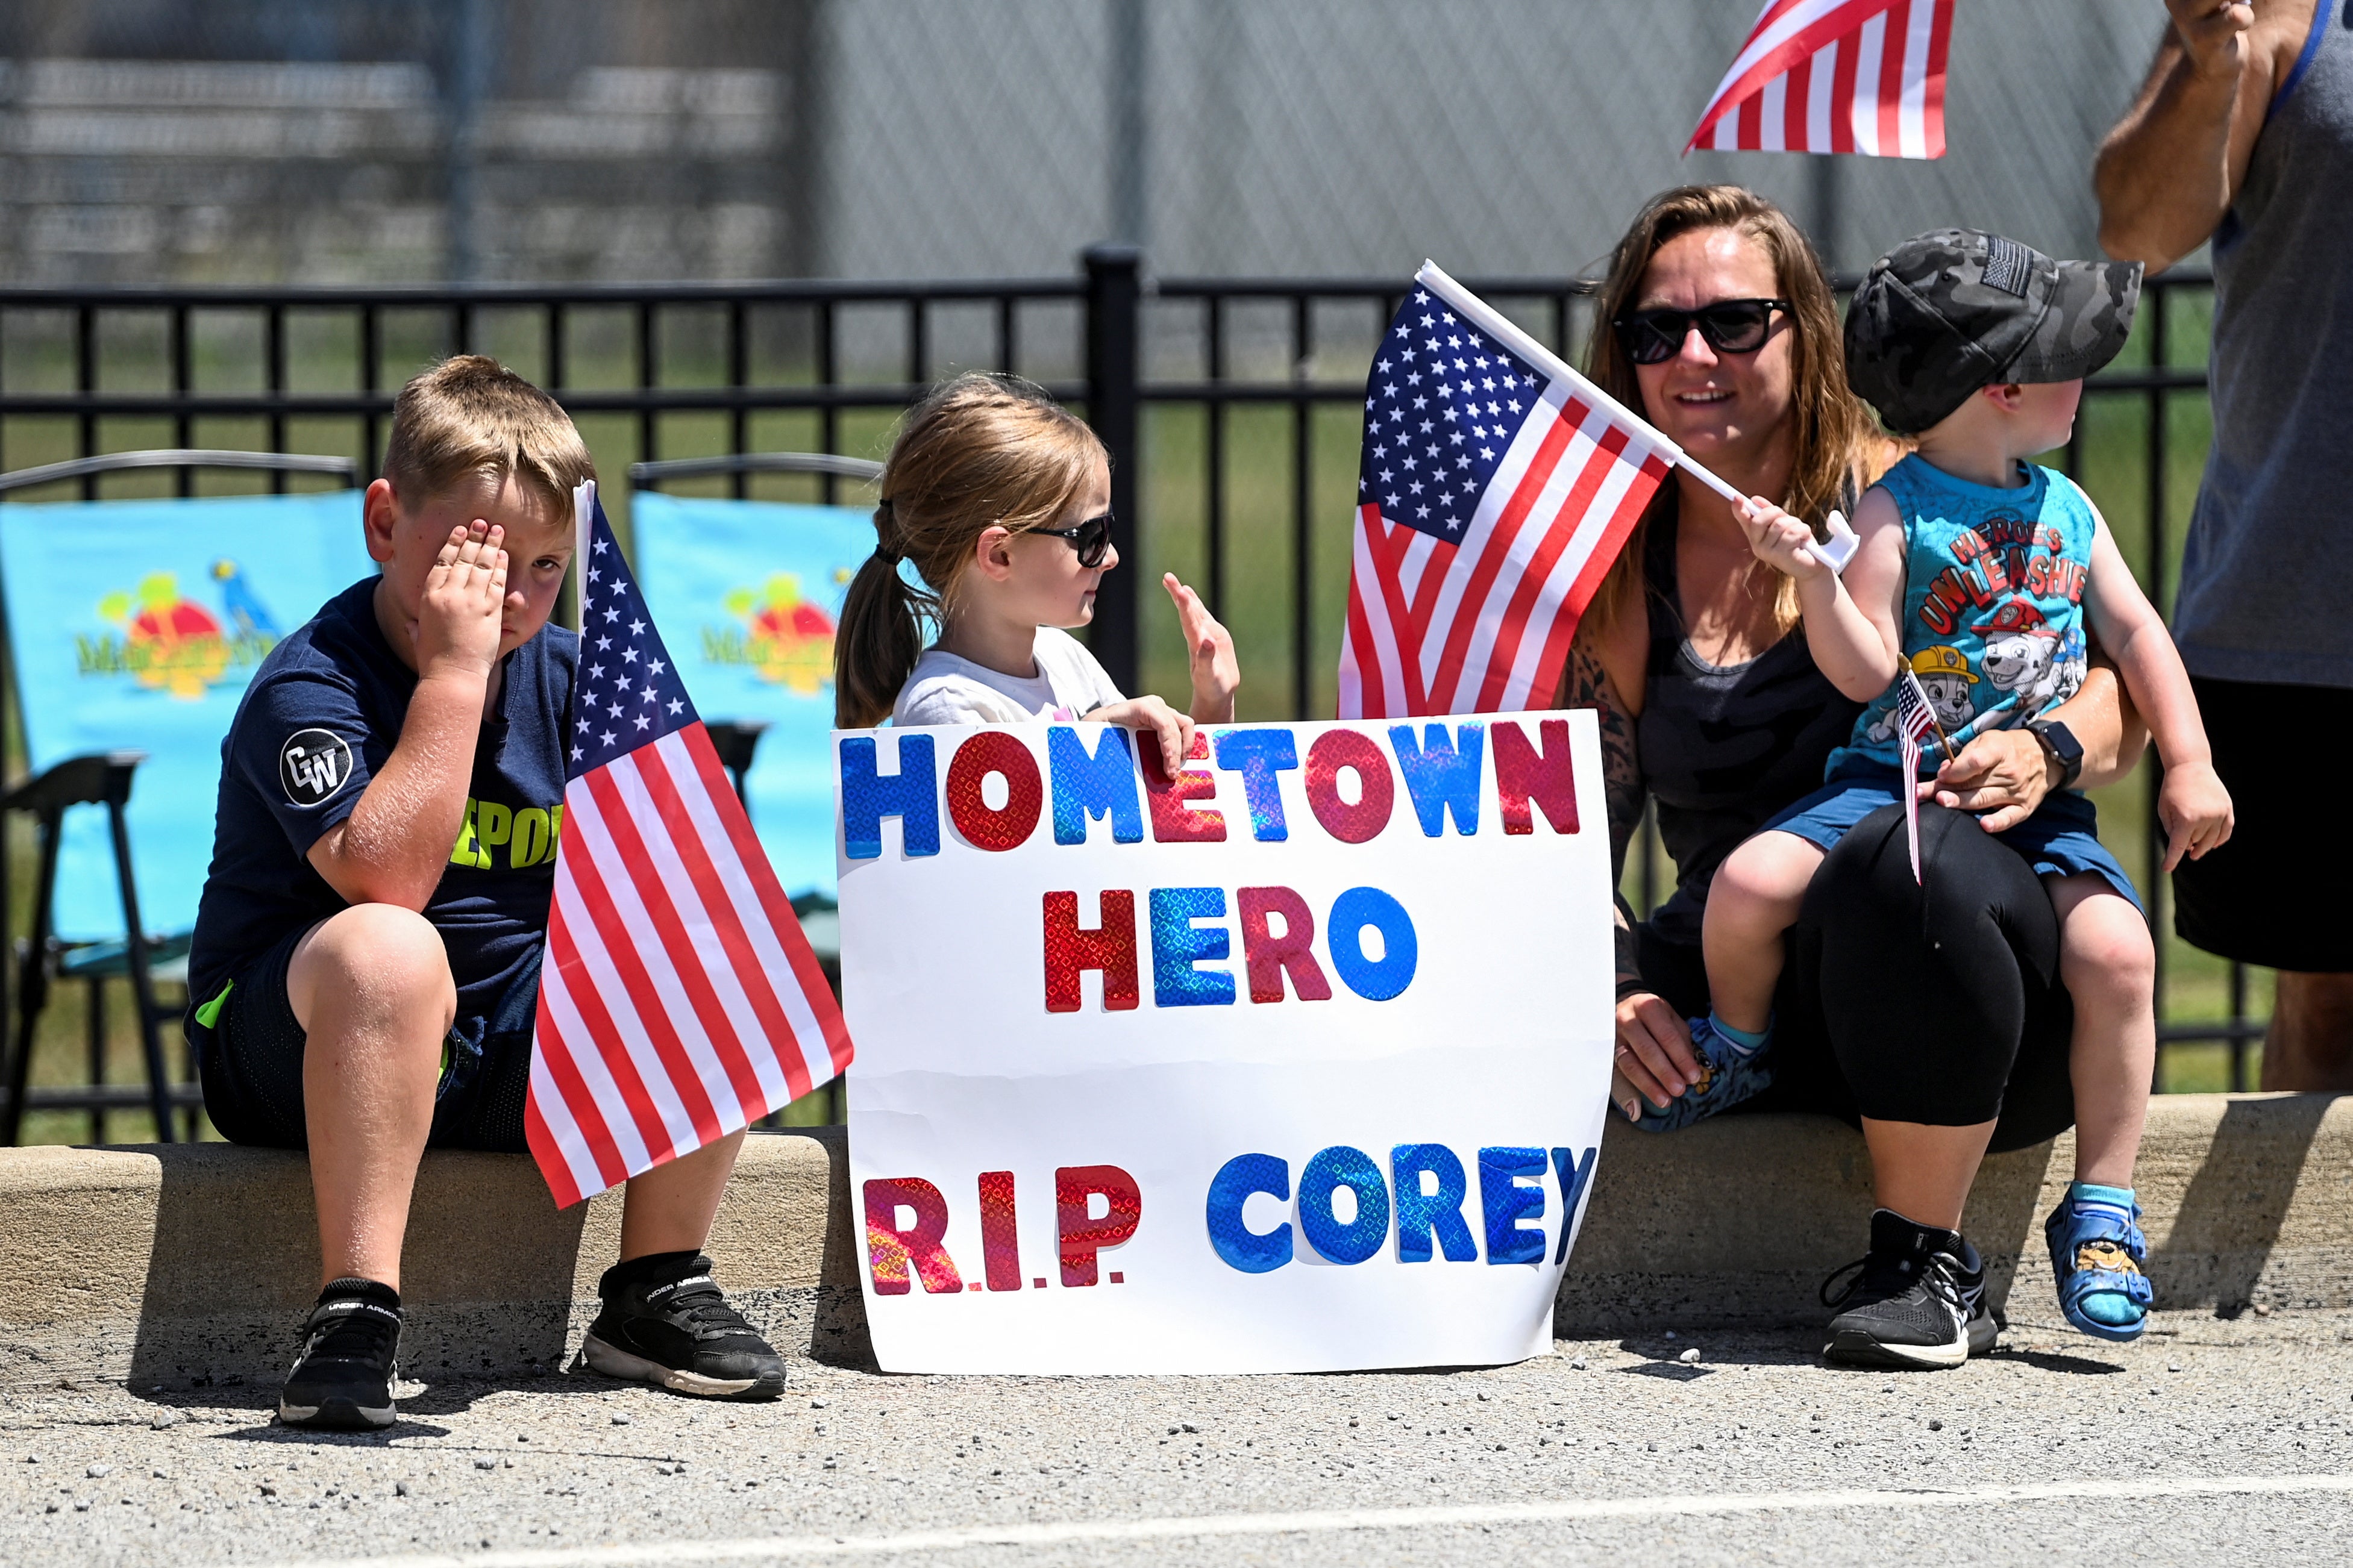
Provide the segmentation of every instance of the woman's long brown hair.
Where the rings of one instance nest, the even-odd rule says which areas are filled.
[[[1742,186],[1724,184],[1679,186],[1655,196],[1639,214],[1615,250],[1599,298],[1587,355],[1587,374],[1627,406],[1648,415],[1633,366],[1609,323],[1633,307],[1646,270],[1661,247],[1684,233],[1713,228],[1733,229],[1758,243],[1774,264],[1779,297],[1790,303],[1793,459],[1787,490],[1778,503],[1822,535],[1828,512],[1874,474],[1886,445],[1869,411],[1850,389],[1835,300],[1818,256],[1798,226],[1771,201]],[[1606,621],[1640,608],[1648,532],[1675,514],[1677,486],[1664,483],[1603,582],[1596,605]],[[1778,574],[1777,622],[1784,634],[1799,621],[1794,580]]]

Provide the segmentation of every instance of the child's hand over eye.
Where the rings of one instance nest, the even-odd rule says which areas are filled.
[[[1172,778],[1182,769],[1192,742],[1196,723],[1190,716],[1176,711],[1158,697],[1147,696],[1105,704],[1083,715],[1086,721],[1107,723],[1155,734],[1161,749],[1166,776]]]
[[[1801,579],[1823,575],[1831,572],[1812,549],[1816,540],[1809,525],[1761,497],[1754,497],[1736,510],[1736,515],[1746,532],[1753,554],[1785,574]]]
[[[1234,698],[1240,684],[1238,663],[1229,633],[1209,612],[1198,595],[1172,573],[1164,574],[1163,586],[1175,603],[1188,650],[1192,691],[1190,717],[1198,722],[1231,722],[1235,714]]]
[[[509,563],[502,528],[478,519],[470,526],[453,528],[427,577],[412,630],[417,668],[421,675],[457,674],[486,679],[498,657]]]
[[[2196,762],[2165,769],[2157,808],[2168,839],[2163,870],[2171,872],[2186,856],[2194,860],[2230,839],[2234,825],[2234,811],[2231,797],[2210,762]]]

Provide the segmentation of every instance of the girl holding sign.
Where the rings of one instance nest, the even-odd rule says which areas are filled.
[[[1063,630],[1092,620],[1096,585],[1121,560],[1113,543],[1108,453],[1093,431],[1029,381],[975,372],[944,384],[908,414],[886,462],[875,519],[878,547],[850,584],[836,644],[837,724],[860,729],[889,720],[902,726],[1088,720],[1156,733],[1168,773],[1180,770],[1198,724],[1232,721],[1240,677],[1230,636],[1174,574],[1163,576],[1187,640],[1193,689],[1190,709],[1180,713],[1157,697],[1125,698],[1085,647]],[[925,586],[910,585],[899,568],[912,562]],[[923,647],[924,622],[939,627],[935,644]]]

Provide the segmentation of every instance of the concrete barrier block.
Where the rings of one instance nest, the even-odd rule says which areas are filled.
[[[47,1147],[0,1152],[0,1384],[90,1380],[180,1387],[274,1379],[291,1359],[294,1330],[320,1284],[315,1215],[306,1162],[299,1153],[211,1144],[93,1149]],[[559,1212],[528,1156],[433,1152],[421,1166],[403,1261],[404,1373],[428,1381],[471,1374],[521,1375],[554,1369],[595,1314],[596,1279],[617,1255],[622,1201],[617,1192]],[[784,1350],[851,1361],[869,1358],[858,1296],[840,1129],[750,1136],[714,1226],[710,1250],[735,1300]]]
[[[210,1146],[0,1149],[0,1388],[84,1381],[127,1382],[135,1388],[275,1382],[291,1357],[293,1330],[318,1288],[315,1222],[306,1165],[295,1153]],[[1613,1123],[1555,1317],[1560,1334],[1588,1335],[1674,1327],[1820,1323],[1821,1280],[1863,1250],[1872,1203],[1866,1152],[1857,1132],[1824,1117],[1732,1116],[1663,1136]],[[2160,1305],[2239,1310],[2353,1307],[2353,1100],[2317,1095],[2168,1096],[2153,1100],[2138,1178]],[[422,1166],[404,1261],[404,1370],[414,1378],[526,1377],[555,1369],[594,1315],[596,1280],[616,1254],[621,1210],[617,1193],[559,1212],[527,1157],[434,1152]],[[734,1300],[786,1352],[869,1365],[843,1131],[831,1128],[749,1137],[708,1248]],[[2072,1175],[2072,1137],[1989,1159],[1972,1194],[1965,1228],[1987,1257],[1996,1295],[2027,1321],[2057,1321],[2040,1226]]]

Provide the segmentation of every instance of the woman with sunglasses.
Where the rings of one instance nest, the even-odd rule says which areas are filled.
[[[1726,855],[1781,808],[1816,789],[1859,710],[1812,664],[1788,578],[1758,560],[1728,502],[1679,471],[1661,493],[1581,624],[1563,700],[1599,710],[1611,830],[1620,862],[1650,800],[1677,874],[1674,893],[1644,921],[1620,910],[1615,1101],[1629,1119],[1657,1129],[1676,1124],[1668,1109],[1728,1069],[1768,1083],[1747,1108],[1831,1113],[1863,1129],[1879,1205],[1860,1270],[1835,1299],[1828,1354],[1869,1364],[1951,1366],[1993,1343],[1981,1262],[1957,1229],[1983,1146],[1955,1136],[1989,1095],[2000,1102],[1994,1151],[2042,1142],[2072,1124],[2066,1004],[2048,900],[2023,862],[1990,836],[2031,814],[2064,770],[2023,730],[1981,735],[1943,769],[1921,819],[1922,883],[1913,881],[1901,811],[1892,808],[1852,833],[1817,872],[1776,1000],[1772,1045],[1715,1070],[1694,1053],[1684,1019],[1708,1011],[1700,925],[1711,879]],[[1589,358],[1592,377],[1738,489],[1774,502],[1817,530],[1901,455],[1848,389],[1836,304],[1810,244],[1771,202],[1734,185],[1672,189],[1646,205],[1613,255]],[[2081,783],[2096,785],[2127,773],[2142,744],[2110,669],[2097,667],[2059,714],[2083,745]]]
[[[844,727],[973,723],[1082,719],[1154,731],[1170,775],[1180,770],[1197,723],[1231,721],[1240,677],[1230,637],[1190,588],[1165,574],[1190,652],[1192,704],[1181,713],[1156,697],[1125,698],[1085,647],[1062,629],[1092,621],[1097,584],[1121,559],[1113,542],[1108,455],[1093,431],[1031,383],[1013,377],[968,373],[940,386],[908,414],[883,468],[875,552],[853,578],[836,639],[837,721]],[[934,646],[923,647],[924,622],[938,626]],[[908,583],[901,562],[913,564],[923,586]]]

